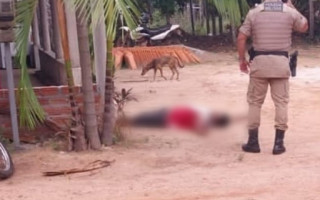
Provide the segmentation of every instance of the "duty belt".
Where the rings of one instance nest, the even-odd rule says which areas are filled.
[[[255,56],[266,55],[271,55],[284,56],[288,58],[289,58],[289,53],[285,51],[255,51]]]
[[[269,55],[284,56],[288,58],[289,58],[289,53],[286,51],[256,51],[252,48],[250,48],[248,52],[250,57],[250,61],[252,61],[256,56],[265,55]]]
[[[290,58],[289,67],[290,65],[291,74],[294,78],[296,76],[297,60],[298,55],[298,51],[295,51],[292,55],[291,53],[290,57],[289,57],[289,53],[285,51],[255,51],[252,46],[248,51],[250,57],[250,61],[252,61],[256,56],[263,55],[269,55],[286,56],[284,57]]]

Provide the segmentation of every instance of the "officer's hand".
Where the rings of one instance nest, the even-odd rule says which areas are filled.
[[[246,60],[240,60],[240,64],[239,62],[240,66],[240,71],[247,74],[249,73],[249,65],[250,65],[248,61]]]

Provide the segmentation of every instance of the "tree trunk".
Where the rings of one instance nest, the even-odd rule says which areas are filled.
[[[212,16],[211,14],[212,18],[212,34],[213,36],[217,35],[216,28],[216,16],[214,11],[213,8],[211,12]]]
[[[199,13],[200,23],[202,27],[204,24],[204,9],[205,5],[204,7],[205,2],[204,1],[206,0],[199,0],[199,8],[200,6]]]
[[[89,41],[89,37],[87,25],[85,17],[85,13],[77,9],[76,13],[79,50],[80,59],[81,67],[82,87],[84,100],[84,113],[85,133],[88,139],[89,144],[91,148],[98,151],[101,147],[100,136],[99,138],[98,130],[97,117],[95,105],[95,98],[92,79],[91,59]]]
[[[231,22],[231,31],[230,29],[231,32],[233,44],[236,45],[237,39],[237,32],[236,34],[237,30],[236,27],[233,22],[232,24]]]
[[[207,35],[209,35],[211,31],[210,30],[210,22],[209,7],[208,0],[204,0],[204,6],[206,21],[206,25]]]
[[[166,21],[167,25],[171,24],[171,20],[170,22],[171,19],[171,16],[168,14],[166,14]]]
[[[99,123],[99,129],[98,127],[99,132],[102,132],[104,107],[105,99],[104,97],[105,93],[105,82],[107,58],[106,59],[107,46],[106,48],[107,43],[106,38],[106,32],[105,19],[103,15],[102,15],[99,20],[97,24],[93,29],[93,36],[94,56],[95,72],[97,80],[97,88],[100,95],[100,99],[101,99],[98,112],[99,118],[98,125]],[[102,12],[101,13],[103,14],[103,10],[101,10]]]
[[[77,104],[75,99],[74,88],[74,82],[72,72],[72,67],[70,57],[70,51],[68,41],[66,22],[64,7],[62,0],[57,0],[57,8],[59,19],[59,29],[61,37],[62,47],[64,55],[65,67],[66,72],[69,91],[69,100],[72,111],[72,119],[69,138],[68,137],[69,143],[69,150],[81,151],[87,149],[85,136],[82,125],[81,121],[81,117],[79,113],[79,108]]]
[[[223,19],[221,15],[219,15],[219,34],[222,35],[223,33]]]
[[[195,35],[195,30],[194,21],[193,8],[193,4],[192,0],[189,0],[190,10],[191,25],[192,27],[192,35]]]
[[[147,0],[147,6],[148,14],[150,14],[150,24],[154,23],[153,22],[153,15],[152,14],[154,9],[153,8],[152,1],[151,0]]]
[[[309,36],[312,40],[314,38],[315,26],[315,17],[314,13],[315,15],[314,8],[314,2],[313,0],[309,0],[309,21],[310,25],[309,30]]]
[[[105,98],[104,119],[102,138],[102,142],[104,145],[108,145],[108,146],[113,144],[113,133],[116,119],[115,118],[116,111],[115,109],[115,105],[113,100],[114,92],[114,82],[113,78],[114,72],[114,65],[112,52],[113,44],[113,39],[108,38],[107,41],[107,66],[106,73]]]

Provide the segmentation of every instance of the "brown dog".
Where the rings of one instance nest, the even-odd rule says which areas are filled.
[[[141,75],[145,75],[149,70],[153,69],[154,71],[154,79],[155,81],[157,69],[158,70],[159,70],[161,74],[162,75],[160,76],[166,80],[168,79],[163,75],[163,67],[168,66],[172,72],[171,80],[173,79],[175,74],[177,74],[177,80],[179,80],[179,70],[178,72],[177,67],[178,65],[181,69],[182,68],[185,66],[181,63],[180,63],[179,59],[173,56],[162,56],[164,57],[157,58],[153,60],[143,68]]]

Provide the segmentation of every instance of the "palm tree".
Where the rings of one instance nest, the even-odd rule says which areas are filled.
[[[113,100],[114,94],[114,80],[113,82],[114,72],[115,68],[114,67],[112,51],[113,47],[113,43],[117,30],[117,23],[121,14],[130,28],[133,29],[136,24],[135,16],[139,16],[139,13],[135,3],[133,0],[104,0],[100,1],[82,0],[73,0],[74,3],[77,9],[85,10],[90,6],[90,14],[92,21],[92,25],[95,26],[99,22],[102,10],[105,17],[106,26],[107,44],[107,65],[106,69],[105,90],[105,104],[103,120],[103,131],[101,135],[101,140],[104,145],[111,145],[113,142],[113,133],[115,121],[114,117],[115,113],[115,108]],[[100,8],[104,8],[103,10]]]
[[[90,49],[88,28],[87,21],[85,18],[85,13],[78,9],[76,12],[77,23],[78,37],[79,48],[81,68],[82,84],[83,93],[84,99],[84,115],[85,129],[85,133],[89,141],[89,144],[92,149],[97,150],[101,149],[101,144],[98,132],[98,128],[96,111],[95,106],[95,97],[93,87],[92,75],[91,60]]]
[[[79,41],[82,48],[80,51],[84,56],[82,58],[82,69],[87,70],[90,65],[88,58],[88,39],[86,23],[86,19],[90,18],[91,25],[94,27],[101,19],[101,15],[105,16],[107,40],[108,63],[107,61],[105,100],[104,131],[101,137],[103,144],[112,144],[112,135],[114,123],[113,102],[114,84],[113,80],[114,70],[112,51],[114,38],[116,33],[117,23],[120,14],[123,16],[130,28],[134,27],[136,23],[135,20],[139,13],[133,0],[101,0],[97,1],[89,0],[72,0],[77,11],[77,15],[79,19],[77,27],[82,34]],[[28,38],[32,21],[38,4],[38,0],[23,0],[18,2],[17,11],[17,22],[20,26],[17,32],[17,38],[16,40],[19,60],[22,67],[21,69],[22,73],[20,84],[19,96],[20,108],[20,123],[25,124],[33,128],[39,123],[43,122],[44,118],[44,113],[33,92],[31,83],[28,76],[26,63],[25,62],[27,51]],[[77,150],[85,150],[87,144],[78,105],[76,103],[74,93],[74,83],[72,74],[71,65],[66,27],[65,15],[62,0],[57,0],[57,8],[59,15],[59,20],[61,40],[64,54],[65,66],[69,90],[70,105],[72,109],[72,122],[70,132],[70,140],[75,140],[70,144],[70,149]],[[93,135],[96,136],[89,141],[93,148],[99,148],[99,143],[97,139],[96,126],[93,117],[92,94],[89,90],[93,90],[92,85],[84,83],[84,88],[89,91],[85,95],[90,109],[86,113],[91,116],[85,117],[87,125],[91,127],[92,132],[87,135]],[[83,74],[83,81],[89,80],[90,71],[85,71],[86,74]],[[71,0],[64,0],[69,3]]]
[[[37,0],[25,0],[17,2],[17,13],[16,22],[19,27],[17,31],[16,41],[17,49],[17,57],[19,58],[19,62],[21,66],[21,77],[18,89],[19,93],[18,95],[20,112],[20,124],[25,125],[31,128],[35,128],[37,124],[43,122],[45,118],[45,115],[33,91],[29,77],[26,63],[27,47],[29,40],[30,29],[39,1]],[[72,121],[68,139],[70,140],[69,149],[73,149],[78,151],[86,149],[86,143],[83,130],[82,129],[81,117],[79,112],[79,108],[76,103],[74,92],[74,83],[72,74],[68,43],[64,10],[62,0],[56,1],[59,20],[61,40],[64,54],[66,72],[69,89],[69,95],[70,105],[72,109]]]
[[[98,112],[99,116],[103,114],[104,103],[105,87],[105,76],[107,57],[106,53],[107,49],[106,29],[104,13],[103,12],[103,7],[100,8],[101,15],[100,13],[100,18],[97,23],[95,27],[92,28],[93,41],[94,63],[97,86],[97,89],[101,97],[100,102],[100,107]],[[96,1],[100,1],[98,0],[92,0],[92,2]],[[98,118],[102,120],[102,116]],[[102,129],[100,125],[101,131]]]
[[[38,101],[32,87],[28,72],[27,64],[26,63],[27,51],[30,29],[35,11],[38,4],[38,0],[26,0],[22,1],[17,1],[17,11],[16,22],[19,28],[17,29],[16,36],[17,56],[21,69],[21,74],[20,81],[18,87],[19,114],[20,126],[27,127],[32,129],[36,127],[38,123],[43,122],[45,118],[45,114]]]
[[[70,51],[68,43],[68,38],[65,13],[64,6],[62,0],[57,0],[57,8],[59,19],[59,28],[61,37],[61,41],[64,55],[66,75],[67,75],[67,79],[69,90],[69,99],[70,105],[72,109],[72,119],[70,132],[69,138],[70,142],[69,147],[70,150],[82,151],[87,148],[85,136],[82,123],[81,116],[79,112],[79,108],[75,99],[74,88],[75,84],[73,78],[71,61],[70,56]]]

